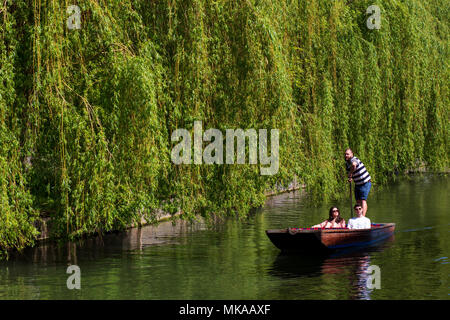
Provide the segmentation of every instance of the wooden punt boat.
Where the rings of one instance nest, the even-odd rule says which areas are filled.
[[[372,223],[371,228],[367,229],[330,228],[329,229],[313,228],[293,228],[266,230],[266,234],[275,246],[284,252],[315,253],[331,252],[337,250],[355,247],[360,247],[369,246],[375,243],[388,238],[394,233],[395,223]]]

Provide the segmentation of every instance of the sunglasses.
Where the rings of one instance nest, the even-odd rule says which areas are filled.
[[[331,211],[333,212],[338,212],[340,211],[335,209],[333,210]]]
[[[362,208],[360,207],[356,208],[354,209],[356,210],[362,210]]]

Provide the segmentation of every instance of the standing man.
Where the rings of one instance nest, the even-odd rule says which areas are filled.
[[[359,159],[353,155],[353,152],[349,147],[345,152],[346,167],[348,174],[348,181],[350,182],[353,180],[355,183],[355,195],[356,201],[362,208],[362,216],[366,217],[367,207],[367,199],[369,192],[371,188],[371,178],[363,163]]]

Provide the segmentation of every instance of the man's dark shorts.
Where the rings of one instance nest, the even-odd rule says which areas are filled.
[[[367,200],[368,195],[372,185],[370,181],[362,185],[355,185],[355,196],[356,200]]]

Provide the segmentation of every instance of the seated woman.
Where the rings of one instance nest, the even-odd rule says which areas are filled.
[[[340,213],[338,208],[336,207],[331,207],[329,211],[329,218],[321,223],[316,225],[312,226],[312,228],[345,228],[346,226],[345,220],[341,217],[340,218]]]

